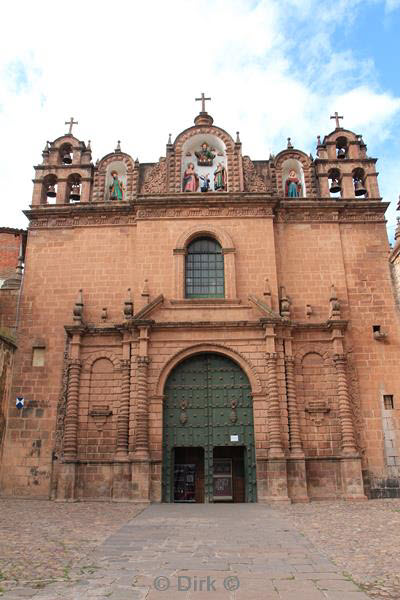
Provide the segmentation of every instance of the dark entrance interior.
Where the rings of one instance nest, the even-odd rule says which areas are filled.
[[[174,448],[174,502],[192,502],[200,503],[204,502],[204,449],[193,447]]]
[[[215,447],[213,450],[213,498],[214,502],[245,502],[245,478],[244,455],[244,447]]]

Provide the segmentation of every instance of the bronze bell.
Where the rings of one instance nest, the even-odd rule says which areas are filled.
[[[342,159],[346,158],[346,149],[342,147],[338,149],[337,155],[337,159]]]
[[[78,184],[73,184],[71,187],[71,191],[69,196],[70,200],[77,201],[81,200],[80,199],[80,185]]]
[[[368,192],[367,191],[362,181],[360,180],[356,180],[354,184],[355,196],[362,196],[366,194]]]
[[[55,186],[53,185],[49,185],[46,193],[47,197],[51,197],[52,198],[56,197],[56,193]]]
[[[68,151],[63,155],[62,160],[62,162],[65,164],[70,164],[72,163],[72,159],[70,154]]]
[[[330,190],[331,193],[336,193],[341,191],[341,187],[340,183],[338,179],[332,179]]]

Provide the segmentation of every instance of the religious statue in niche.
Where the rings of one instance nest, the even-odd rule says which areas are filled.
[[[208,192],[210,188],[210,175],[208,174],[204,174],[206,175],[200,175],[199,177],[202,181],[201,188],[201,192]]]
[[[201,150],[194,153],[196,154],[197,160],[199,166],[212,166],[215,155],[211,150],[207,142],[203,142],[201,146]]]
[[[289,175],[285,183],[285,197],[300,197],[302,192],[302,185],[294,169],[289,172]]]
[[[218,163],[218,165],[215,171],[214,172],[214,189],[217,191],[224,191],[226,188],[226,171],[224,166],[222,163]]]
[[[182,186],[183,192],[196,192],[198,188],[199,184],[199,177],[195,171],[195,167],[193,162],[190,162],[187,166],[185,171],[183,175],[183,182]]]
[[[118,173],[116,171],[112,171],[111,174],[113,180],[109,187],[110,195],[110,200],[123,201],[124,191],[124,184],[120,181],[118,177]]]

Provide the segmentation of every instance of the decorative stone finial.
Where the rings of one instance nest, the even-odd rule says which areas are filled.
[[[116,153],[122,152],[121,151],[121,143],[119,139],[117,142],[117,146],[114,151]]]
[[[95,164],[96,168],[98,166],[100,161],[98,160],[100,159],[97,159]]]
[[[78,323],[82,323],[83,309],[84,305],[83,302],[83,298],[82,289],[80,289],[78,293],[77,299],[74,306],[73,313],[73,320]]]
[[[339,320],[341,315],[340,312],[340,304],[337,295],[336,289],[334,285],[334,284],[331,285],[330,302],[330,313],[329,318],[332,319],[339,318]]]
[[[320,146],[321,144],[321,137],[319,134],[317,137],[317,146]]]
[[[290,303],[291,305],[289,298],[287,297],[285,287],[282,286],[281,289],[280,309],[280,313],[282,317],[286,320],[290,320]]]
[[[124,308],[123,312],[126,319],[129,319],[133,317],[133,302],[131,294],[131,288],[128,288],[127,293],[128,291],[127,297],[124,303]]]
[[[270,285],[269,280],[270,279],[266,278],[264,280],[264,289],[263,294],[265,303],[267,304],[269,308],[272,308],[272,297]]]
[[[293,146],[291,142],[291,138],[289,136],[287,139],[287,148],[289,149],[293,148]]]
[[[149,302],[150,292],[149,293],[148,279],[145,279],[144,281],[143,288],[141,294],[142,297],[147,298],[147,303]]]
[[[91,151],[91,140],[88,140],[87,149],[89,151]]]
[[[395,232],[395,240],[398,240],[400,237],[400,217],[397,217],[397,224]],[[400,202],[400,194],[399,196],[399,204]]]
[[[236,134],[236,143],[239,144],[241,143],[239,133],[239,131],[237,131]]]
[[[172,145],[172,134],[170,133],[169,132],[167,145]]]

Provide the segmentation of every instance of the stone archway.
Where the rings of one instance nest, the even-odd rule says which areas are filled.
[[[173,369],[167,378],[164,391],[165,397],[163,412],[163,477],[162,481],[163,501],[168,502],[256,502],[255,450],[252,399],[249,379],[240,366],[229,357],[215,353],[199,353],[184,360]]]

